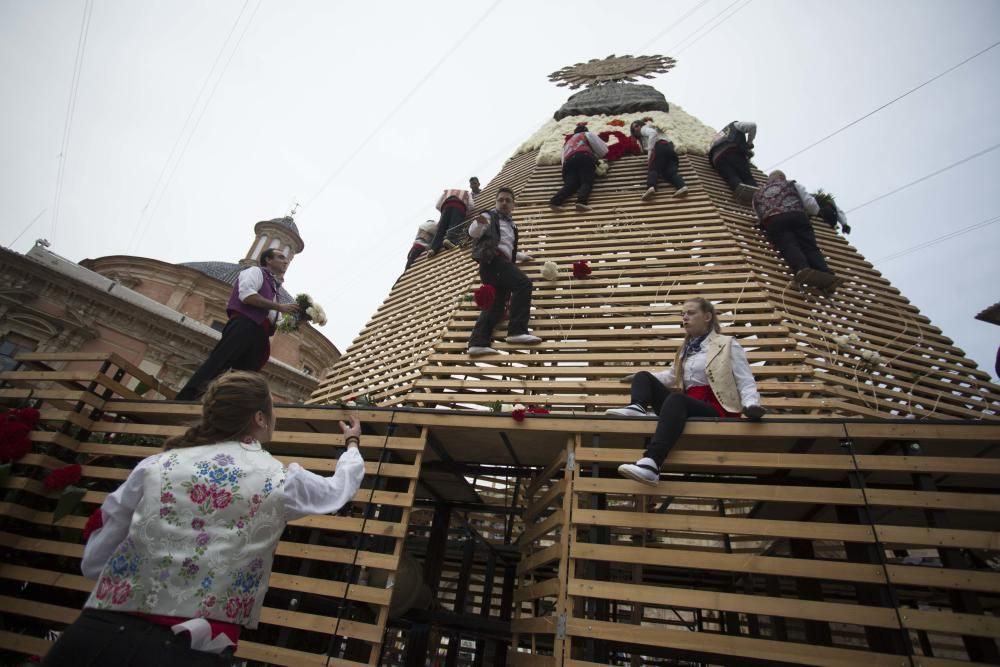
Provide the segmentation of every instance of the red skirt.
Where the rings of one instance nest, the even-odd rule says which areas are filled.
[[[691,386],[685,390],[685,394],[693,398],[706,403],[716,410],[720,417],[739,417],[741,414],[726,411],[721,404],[715,395],[710,386],[705,385]]]

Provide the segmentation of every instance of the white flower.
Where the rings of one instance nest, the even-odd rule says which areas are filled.
[[[356,401],[352,400],[348,400],[350,401],[346,401],[345,404],[347,406],[352,406],[352,407],[357,405]]]
[[[524,410],[526,409],[524,405],[519,403],[515,404],[513,410]]]
[[[849,341],[849,337],[845,335],[835,337],[833,340],[838,345],[836,346],[844,348],[848,347]]]
[[[871,350],[864,349],[866,350],[861,350],[860,355],[863,359],[870,362],[874,354]]]
[[[316,308],[313,306],[307,308],[305,312],[308,317],[313,320],[317,320],[317,313]]]
[[[601,177],[605,176],[608,172],[609,168],[609,164],[607,160],[602,159],[597,162],[596,169],[596,176]]]
[[[546,280],[553,281],[558,278],[558,267],[556,263],[552,261],[547,261],[543,264],[542,271],[542,277]]]
[[[859,343],[860,341],[860,337],[855,333],[851,333],[848,337],[849,341],[853,343]]]
[[[879,365],[883,363],[884,359],[881,354],[876,351],[873,351],[869,360],[873,365]]]
[[[690,153],[700,155],[705,155],[715,134],[713,129],[689,115],[678,106],[671,103],[670,113],[655,111],[635,115],[627,114],[621,115],[569,116],[558,121],[550,120],[516,150],[516,155],[538,149],[537,165],[551,165],[560,164],[565,135],[570,134],[580,120],[588,122],[588,129],[596,134],[605,131],[620,131],[628,135],[631,122],[647,116],[653,118],[654,124],[674,143],[677,154]],[[625,127],[612,126],[608,123],[616,118],[625,121]]]

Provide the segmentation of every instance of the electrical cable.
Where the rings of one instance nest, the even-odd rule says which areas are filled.
[[[50,235],[54,242],[57,229],[65,172],[66,159],[70,142],[84,56],[89,35],[89,27],[93,9],[93,0],[86,0],[75,57],[63,134],[60,148],[55,191],[52,208],[53,212]]]
[[[706,31],[690,42],[681,48],[677,48],[680,44],[677,45],[673,51],[674,55],[679,55],[691,47],[718,27],[727,21],[743,9],[753,2],[753,0],[747,0],[743,5],[739,7],[719,21]],[[721,12],[714,17],[710,21],[722,14],[739,1],[739,0],[728,6]]]
[[[495,0],[493,3],[447,52],[434,64],[416,84],[384,118],[380,121],[379,126],[385,125],[413,96],[423,85],[470,36],[487,17],[488,17],[503,0]],[[372,132],[367,134],[365,138],[346,159],[342,160],[339,165],[334,171],[324,182],[317,192],[303,204],[307,207],[317,200],[352,161],[375,138],[376,133]]]
[[[701,0],[700,2],[670,25],[659,33],[650,39],[636,50],[636,53],[640,53],[653,44],[707,3],[710,0]]]
[[[886,256],[872,262],[879,265],[917,251],[936,245],[940,243],[965,234],[988,226],[995,223],[1000,222],[1000,215],[998,215],[966,227],[906,249]]]
[[[1000,147],[1000,142],[992,146],[975,153],[949,165],[876,197],[850,209],[845,213],[851,213],[882,199],[897,193],[916,184],[926,180],[992,151]]]
[[[155,181],[149,196],[140,213],[139,219],[133,229],[133,234],[126,248],[131,248],[136,238],[136,234],[144,222],[147,213],[181,141],[209,83],[233,35],[249,4],[250,0],[244,0],[243,6],[221,46],[204,81],[193,102],[191,108],[171,149]]]
[[[11,241],[8,247],[12,248],[15,243],[21,238],[48,209],[44,208],[42,211],[33,218],[17,237],[15,237],[13,241]]]
[[[176,172],[216,92],[244,38],[264,0],[258,0],[230,53],[228,58],[213,86],[192,127],[182,148],[175,161],[155,203],[146,219],[142,230],[135,241],[135,246],[141,241],[165,196]]]
[[[779,165],[801,154],[822,143],[880,111],[899,101],[927,85],[951,72],[1000,45],[999,40],[955,65],[940,73],[884,104],[858,118],[800,150],[774,163],[764,171],[769,172]]]

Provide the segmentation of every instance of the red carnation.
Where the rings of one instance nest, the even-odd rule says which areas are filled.
[[[44,478],[43,482],[46,488],[52,490],[61,490],[79,481],[82,475],[82,467],[78,464],[71,464],[66,466],[53,470]]]
[[[616,126],[621,127],[625,125],[624,121],[620,119],[614,119],[608,122],[608,124],[612,126]]]
[[[526,409],[528,414],[549,414],[550,412],[549,410],[543,407],[530,407]]]
[[[493,306],[496,296],[496,290],[491,284],[483,284],[473,292],[474,301],[481,310],[488,310]]]
[[[84,542],[87,542],[92,534],[103,527],[103,515],[100,507],[97,507],[88,519],[83,529],[82,536]]]
[[[514,420],[518,422],[523,422],[525,418],[526,409],[522,408],[517,408],[512,411],[511,415]]]
[[[13,411],[16,419],[26,424],[31,428],[32,428],[36,425],[40,418],[40,411],[34,408],[23,408]]]
[[[26,435],[19,438],[10,438],[0,437],[0,461],[16,461],[27,453],[31,451],[31,442]]]
[[[590,275],[592,271],[588,264],[585,260],[579,260],[581,261],[573,262],[572,269],[573,274],[576,279],[584,279]]]

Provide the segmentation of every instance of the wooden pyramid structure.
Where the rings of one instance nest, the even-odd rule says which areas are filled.
[[[534,255],[532,326],[543,342],[528,349],[497,343],[498,355],[470,359],[464,349],[477,312],[469,296],[478,282],[464,227],[452,236],[461,247],[413,264],[306,405],[276,405],[278,425],[268,449],[280,459],[329,476],[345,443],[336,423],[351,414],[361,417],[366,474],[361,490],[337,516],[304,517],[290,524],[279,543],[259,629],[242,633],[236,657],[252,665],[313,666],[578,667],[660,665],[951,667],[1000,664],[1000,390],[843,239],[815,219],[816,234],[833,270],[848,280],[833,298],[798,290],[746,207],[735,202],[703,154],[713,132],[632,79],[673,66],[668,58],[611,58],[566,68],[553,77],[583,89],[512,157],[478,200],[491,203],[500,185],[514,188],[523,247]],[[0,661],[13,664],[47,651],[58,632],[76,618],[94,583],[80,576],[81,532],[90,514],[139,462],[201,413],[198,404],[173,401],[174,391],[112,352],[18,354],[21,367],[0,373],[0,409],[37,408],[29,452],[0,469]],[[638,457],[656,420],[604,417],[604,408],[624,403],[628,388],[619,379],[637,368],[667,365],[681,339],[678,306],[690,296],[708,297],[747,351],[770,415],[761,423],[732,419],[690,419],[655,488],[619,477],[615,466]],[[560,182],[558,154],[563,134],[584,118],[597,132],[651,113],[677,143],[690,195],[680,201],[664,186],[653,202],[643,203],[645,157],[622,157],[596,185],[590,213],[552,213],[546,203]],[[83,465],[76,491],[51,490],[43,481],[50,472],[71,463]],[[552,413],[516,421],[504,406],[545,405]],[[568,267],[583,259],[593,268],[589,278],[573,279]],[[540,274],[546,260],[561,269],[555,281]]]
[[[569,116],[549,124],[510,159],[477,200],[489,209],[500,186],[512,187],[518,195],[514,215],[520,230],[520,248],[535,258],[521,268],[534,280],[531,326],[544,342],[529,349],[502,343],[505,323],[496,328],[498,355],[471,359],[464,350],[478,311],[471,295],[480,282],[464,227],[451,235],[463,246],[417,262],[399,278],[386,299],[321,383],[309,403],[323,405],[367,395],[375,405],[465,408],[517,403],[543,405],[556,412],[592,412],[623,404],[629,388],[618,380],[637,368],[666,367],[683,337],[678,313],[684,300],[699,295],[715,303],[724,327],[746,348],[767,407],[774,415],[970,419],[989,417],[1000,412],[1000,392],[983,372],[845,240],[816,217],[813,222],[819,243],[833,271],[847,280],[833,298],[797,289],[785,265],[758,227],[750,207],[737,203],[704,154],[712,132],[674,106],[669,114],[656,113],[680,151],[680,170],[691,192],[683,200],[671,197],[672,187],[662,182],[654,202],[644,202],[646,156],[627,156],[612,163],[608,175],[598,179],[591,199],[592,213],[554,212],[546,204],[561,183],[558,153],[563,137],[578,121],[587,121],[593,131],[621,129],[650,111]],[[583,259],[593,271],[587,279],[574,279],[569,267]],[[542,278],[544,262],[554,262],[560,269],[558,280]],[[758,143],[775,129],[761,128]]]

